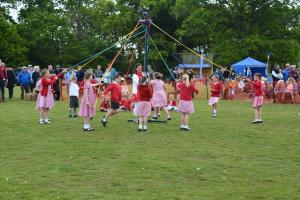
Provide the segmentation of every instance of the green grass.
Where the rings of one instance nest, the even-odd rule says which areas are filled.
[[[16,99],[0,104],[0,199],[106,199],[110,200],[159,199],[269,199],[300,199],[300,106],[294,105],[265,105],[263,112],[264,125],[252,125],[253,113],[249,102],[223,101],[219,104],[218,118],[210,119],[210,109],[205,101],[195,101],[196,112],[191,118],[190,125],[193,129],[192,133],[185,134],[179,131],[179,114],[173,112],[174,120],[166,124],[151,124],[147,135],[137,133],[137,125],[125,122],[131,117],[131,113],[122,113],[110,120],[107,128],[103,128],[100,123],[101,113],[98,113],[92,124],[97,131],[91,134],[85,134],[82,130],[82,119],[68,119],[67,102],[58,102],[55,108],[49,113],[53,124],[40,126],[38,122],[38,115],[34,109],[34,102],[26,102]]]

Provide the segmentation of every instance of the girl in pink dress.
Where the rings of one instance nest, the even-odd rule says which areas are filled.
[[[191,130],[188,125],[189,121],[189,117],[193,112],[194,114],[193,94],[195,91],[195,93],[199,93],[199,91],[195,86],[195,85],[190,83],[189,80],[189,76],[186,74],[185,73],[182,77],[182,83],[178,83],[178,84],[177,88],[180,90],[180,99],[179,103],[178,110],[181,114],[181,125],[180,130],[185,131],[191,131]]]
[[[54,107],[54,99],[53,95],[52,86],[59,78],[63,76],[64,71],[60,74],[56,76],[53,76],[49,74],[49,70],[46,69],[41,72],[42,75],[41,84],[38,89],[40,90],[37,100],[36,104],[36,108],[40,113],[40,118],[39,123],[42,124],[50,124],[50,122],[48,118],[48,113],[51,108]]]
[[[100,85],[100,83],[95,84],[91,84],[92,75],[94,75],[89,71],[88,70],[85,74],[84,86],[83,91],[83,95],[79,112],[79,116],[83,117],[84,119],[84,131],[94,131],[94,130],[90,125],[90,119],[94,116],[96,115],[95,104],[95,95],[93,89],[93,87]]]
[[[209,106],[212,106],[212,117],[216,117],[217,115],[217,104],[218,104],[222,89],[222,83],[219,79],[219,76],[217,75],[213,75],[212,79],[211,90],[211,95],[209,101]]]
[[[167,120],[171,120],[171,117],[167,108],[168,103],[167,102],[167,96],[165,91],[165,87],[164,82],[160,79],[162,79],[162,74],[156,72],[154,76],[155,76],[155,80],[152,80],[151,83],[153,90],[152,106],[154,107],[155,111],[154,116],[153,114],[153,119],[158,119],[159,113],[161,108],[164,110],[167,115]]]
[[[139,118],[139,125],[138,132],[147,131],[148,117],[150,116],[151,112],[151,100],[153,96],[153,93],[151,85],[150,85],[148,80],[146,77],[142,77],[139,82],[140,82],[138,86],[138,99],[139,103],[137,107],[137,114]]]

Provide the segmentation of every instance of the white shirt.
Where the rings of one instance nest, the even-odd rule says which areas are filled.
[[[138,91],[139,78],[138,75],[134,74],[133,73],[132,80],[133,85],[132,90],[132,94],[135,94],[136,95]]]
[[[77,96],[78,98],[79,94],[79,86],[75,83],[71,82],[70,84],[69,91],[69,96]]]

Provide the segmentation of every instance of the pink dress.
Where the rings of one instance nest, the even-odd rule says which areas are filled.
[[[96,115],[95,104],[95,95],[93,91],[93,88],[90,82],[91,81],[86,81],[84,85],[83,94],[83,95],[79,112],[79,116],[87,118],[90,118]],[[89,100],[90,106],[87,105],[88,98]]]
[[[50,109],[54,107],[55,104],[51,85],[48,85],[48,91],[47,96],[41,96],[41,94],[39,93],[37,98],[36,105],[36,110],[38,110],[42,108]],[[36,87],[38,89],[42,89],[41,81],[38,81]]]
[[[167,97],[166,93],[164,89],[164,82],[161,80],[159,80],[155,79],[157,80],[152,80],[151,83],[153,90],[153,94],[152,103],[153,107],[163,107],[167,106]]]

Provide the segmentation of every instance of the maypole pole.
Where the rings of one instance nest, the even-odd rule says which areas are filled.
[[[139,24],[143,25],[144,27],[145,34],[144,39],[144,72],[147,73],[148,59],[149,46],[148,42],[149,38],[149,28],[152,22],[152,21],[148,16],[148,12],[144,12],[143,15],[144,18],[139,20]]]

